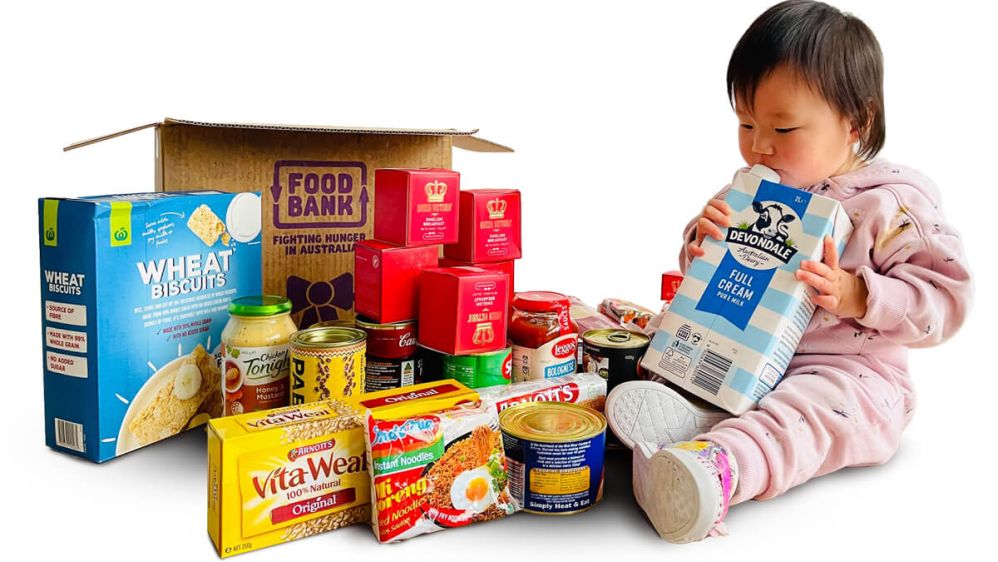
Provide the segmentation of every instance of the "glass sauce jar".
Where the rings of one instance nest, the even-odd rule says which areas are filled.
[[[518,292],[513,299],[513,313],[509,323],[508,334],[513,346],[513,382],[551,378],[576,372],[578,337],[578,327],[571,318],[569,312],[571,303],[568,297],[559,293],[546,291]]]
[[[287,298],[274,295],[260,295],[235,299],[229,306],[230,318],[221,335],[223,346],[222,391],[225,402],[224,416],[285,406],[289,405],[289,344],[291,335],[297,331],[297,326],[290,316],[291,304]]]

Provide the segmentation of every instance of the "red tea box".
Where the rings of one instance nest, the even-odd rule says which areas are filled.
[[[462,355],[495,351],[506,347],[506,335],[509,305],[509,280],[506,274],[475,267],[448,267],[423,270],[420,277],[419,305],[419,343],[434,350],[453,355]]]
[[[374,239],[405,246],[432,244],[452,244],[458,241],[459,196],[460,176],[458,172],[436,168],[418,169],[379,169],[375,171]]]
[[[419,305],[418,296],[419,278],[421,269],[436,267],[439,249],[437,245],[417,246],[398,246],[377,240],[366,240],[355,243],[355,307],[357,312],[379,323],[390,323],[416,319]]]
[[[447,244],[444,249],[444,255],[449,258],[476,263],[492,262],[513,260],[521,257],[521,225],[520,214],[521,208],[520,191],[513,189],[479,189],[460,191],[459,234],[457,244]]]
[[[508,296],[510,307],[515,292],[514,285],[514,260],[488,263],[473,263],[444,257],[439,259],[439,267],[478,267],[486,270],[500,273],[504,273],[508,275]]]

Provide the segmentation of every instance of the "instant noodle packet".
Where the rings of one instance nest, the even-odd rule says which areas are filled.
[[[421,410],[422,403],[414,403],[405,407],[383,411],[369,411],[366,417],[366,432],[372,479],[372,524],[379,542],[390,543],[441,530],[504,517],[520,509],[509,493],[505,454],[496,410],[486,405],[470,403],[431,413],[413,411],[403,414],[404,409]]]
[[[370,478],[362,412],[432,411],[464,402],[478,403],[477,393],[454,381],[447,380],[363,395],[346,401],[322,401],[210,420],[208,432],[208,530],[219,556],[226,557],[305,537],[357,523],[370,521]]]

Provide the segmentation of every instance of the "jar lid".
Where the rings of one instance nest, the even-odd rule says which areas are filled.
[[[267,316],[289,312],[291,309],[291,301],[285,297],[277,295],[254,295],[235,299],[229,305],[228,310],[230,314],[240,316]]]
[[[548,291],[529,291],[515,294],[512,305],[515,309],[532,312],[559,312],[566,309],[571,305],[568,297],[560,293]]]

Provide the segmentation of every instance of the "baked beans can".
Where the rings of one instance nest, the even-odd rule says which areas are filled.
[[[363,330],[367,335],[367,355],[385,359],[408,359],[417,354],[417,326],[415,321],[407,321],[391,323],[377,323],[362,317],[356,317],[356,327]]]
[[[584,372],[595,373],[607,380],[607,393],[622,382],[638,379],[640,362],[651,340],[643,334],[621,329],[598,329],[585,332],[582,336],[582,368]]]
[[[524,511],[531,513],[565,515],[589,509],[601,499],[603,490],[606,420],[603,415],[587,407],[569,403],[555,402],[528,402],[503,410],[499,416],[509,475],[510,493]]]
[[[404,387],[423,382],[422,372],[423,358],[417,354],[409,358],[400,359],[394,358],[382,358],[368,354],[366,358],[364,391],[368,393]]]
[[[330,399],[339,399],[361,394],[365,387],[366,336],[365,331],[355,328],[332,326],[301,330],[292,335],[290,343],[291,393],[291,404],[295,405]]]
[[[442,377],[454,379],[471,388],[478,388],[510,384],[512,371],[512,347],[508,347],[495,352],[466,355],[455,355],[441,354]]]

